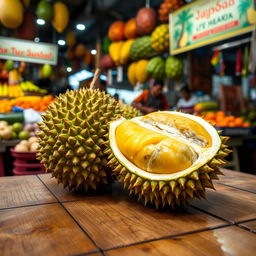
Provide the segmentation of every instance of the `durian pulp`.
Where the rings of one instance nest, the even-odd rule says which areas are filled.
[[[163,134],[158,133],[142,126],[135,122],[126,120],[119,125],[116,130],[116,139],[119,150],[133,163],[138,167],[148,172],[161,174],[168,173],[174,173],[189,168],[197,158],[197,155],[195,151],[184,143],[179,141],[174,138],[171,138]]]
[[[142,152],[142,147],[148,143],[141,141],[144,135],[140,135],[137,131],[135,136],[129,137],[129,132],[125,133],[125,124],[124,127],[124,131],[117,136],[117,129],[125,120],[124,118],[111,122],[109,131],[110,145],[114,155],[122,165],[138,176],[152,180],[169,180],[179,178],[190,174],[214,158],[221,146],[221,140],[215,128],[200,117],[195,116],[178,112],[173,112],[163,111],[160,112],[149,114],[143,117],[138,117],[131,120],[132,122],[136,123],[145,128],[149,129],[151,134],[154,130],[157,134],[151,135],[150,142],[153,146],[151,146],[151,150],[160,140],[164,141],[167,137],[169,138],[168,142],[179,142],[174,144],[182,145],[179,148],[178,146],[166,143],[172,148],[170,150],[164,151],[169,153],[175,149],[175,153],[180,152],[185,149],[188,161],[187,162],[183,160],[184,168],[176,168],[181,170],[174,172],[175,168],[170,168],[175,166],[179,161],[175,160],[176,157],[169,156],[167,157],[166,154],[159,155],[162,168],[158,167],[156,172],[152,172],[138,166],[131,158],[133,154],[133,150],[140,152],[141,156],[137,158],[142,160],[141,166],[143,165],[142,156],[146,157],[147,150],[143,148],[144,154]],[[173,120],[176,120],[175,125],[171,125]],[[184,157],[179,155],[177,159]],[[145,135],[146,130],[142,131]],[[169,160],[168,165],[166,158]],[[185,168],[186,165],[190,167]],[[138,147],[141,151],[137,150]],[[126,129],[129,130],[128,126]]]

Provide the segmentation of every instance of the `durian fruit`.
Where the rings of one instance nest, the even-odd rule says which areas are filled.
[[[119,177],[119,181],[124,182],[124,187],[129,189],[130,194],[137,195],[139,200],[144,199],[145,205],[149,202],[157,207],[168,205],[172,207],[188,203],[194,198],[205,198],[205,188],[213,188],[212,179],[218,179],[217,175],[222,174],[218,168],[227,162],[223,159],[231,152],[227,147],[226,142],[228,137],[219,136],[219,134],[213,126],[199,117],[178,112],[156,112],[129,120],[123,118],[111,122],[109,134],[111,148],[106,150],[109,160],[108,164]]]
[[[130,105],[125,104],[121,104],[120,106],[122,114],[123,117],[127,119],[131,119],[135,117],[141,116],[142,114],[139,110]]]
[[[109,184],[111,176],[106,168],[107,162],[106,155],[103,151],[108,147],[108,124],[122,113],[119,105],[116,100],[103,92],[84,88],[77,91],[69,91],[59,96],[49,107],[45,114],[42,116],[43,120],[39,125],[41,131],[38,133],[39,141],[38,157],[43,164],[48,172],[52,173],[52,176],[57,178],[58,182],[64,184],[64,187],[86,190],[90,188],[96,189],[99,184]]]

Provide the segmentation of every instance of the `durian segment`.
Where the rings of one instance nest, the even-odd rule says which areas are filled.
[[[137,195],[138,200],[143,200],[145,205],[149,203],[153,204],[156,208],[168,205],[173,208],[173,207],[187,204],[195,198],[204,199],[206,198],[205,190],[208,188],[214,189],[212,181],[214,179],[218,179],[218,175],[223,175],[219,168],[227,162],[223,159],[231,152],[225,144],[229,138],[227,137],[219,136],[219,135],[215,128],[201,118],[190,115],[177,112],[163,112],[168,113],[177,117],[181,116],[196,122],[207,130],[211,139],[212,146],[206,150],[202,145],[201,152],[197,150],[198,156],[196,163],[186,170],[171,174],[159,174],[147,172],[139,168],[132,163],[119,151],[116,140],[115,132],[117,127],[125,120],[121,119],[110,123],[110,144],[112,151],[108,149],[108,165],[113,169],[113,173],[118,174],[119,180],[124,183],[124,188],[128,189],[130,194]],[[194,147],[198,150],[199,146],[195,146],[194,142],[189,141],[188,145]],[[141,123],[139,120],[143,117],[135,118],[132,120],[140,125]],[[161,135],[166,135],[166,132],[160,132]],[[208,153],[202,157],[200,154],[204,154]],[[151,127],[147,125],[143,128]],[[158,131],[154,127],[153,131]],[[154,114],[159,114],[160,112]]]
[[[116,128],[116,138],[118,149],[132,162],[138,167],[148,172],[161,174],[166,173],[174,173],[189,168],[197,158],[195,151],[190,147],[183,143],[175,139],[148,129],[132,121],[124,121]]]
[[[184,137],[188,141],[195,143],[202,147],[211,147],[212,143],[212,139],[207,130],[201,125],[197,122],[192,119],[189,119],[181,115],[172,114],[165,112],[155,112],[147,115],[141,118],[140,121],[148,123],[161,129],[176,135],[180,137]]]
[[[81,89],[80,90],[68,91],[64,94],[62,94],[51,104],[46,112],[42,117],[43,121],[39,126],[41,131],[39,133],[39,142],[38,159],[44,164],[46,171],[52,173],[52,176],[57,178],[59,183],[63,183],[65,187],[87,190],[89,188],[96,189],[98,185],[107,184],[111,181],[111,175],[106,167],[108,154],[103,151],[109,148],[108,133],[109,122],[115,119],[122,114],[123,114],[119,104],[112,98],[104,93],[97,90]]]

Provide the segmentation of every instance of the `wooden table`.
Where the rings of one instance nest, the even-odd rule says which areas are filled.
[[[62,188],[48,173],[36,176],[27,176],[5,177],[0,178],[0,255],[85,255],[98,256],[102,255],[113,256],[168,256],[173,255],[177,256],[224,255],[243,255],[247,256],[256,255],[256,176],[224,170],[225,176],[215,183],[216,191],[208,190],[208,201],[193,201],[192,205],[175,211],[170,209],[158,210],[141,205],[115,185],[112,190],[102,194],[95,193],[87,195],[74,193]]]

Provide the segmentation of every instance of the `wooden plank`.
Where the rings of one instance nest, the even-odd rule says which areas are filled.
[[[219,176],[220,178],[221,179],[215,182],[219,183],[235,187],[241,189],[249,191],[253,193],[256,193],[256,176],[240,172],[233,171],[225,169],[222,169],[222,170],[225,175],[226,176]]]
[[[57,202],[56,198],[52,195],[40,180],[36,176],[32,175],[24,176],[2,177],[0,180],[0,208],[7,208],[14,207],[31,205],[48,203]]]
[[[204,256],[208,255],[221,256],[226,255],[239,256],[243,255],[250,256],[254,256],[256,249],[256,236],[251,233],[233,226],[198,233],[181,236],[176,237],[133,246],[129,247],[112,250],[104,253],[107,256],[132,256],[136,255],[145,256],[168,256],[172,255],[187,256]]]
[[[183,210],[179,210],[174,211],[170,209],[164,210],[156,210],[152,208],[143,206],[135,201],[126,197],[116,196],[100,196],[98,197],[91,197],[81,201],[64,203],[64,206],[86,231],[99,247],[103,249],[108,249],[118,246],[122,246],[130,244],[177,234],[216,227],[223,225],[227,223],[189,207]]]
[[[40,174],[39,177],[52,193],[57,197],[60,202],[70,201],[81,200],[85,198],[88,195],[80,193],[71,191],[68,190],[68,188],[64,188],[63,185],[64,184],[59,184],[57,183],[57,179],[51,177],[51,174]]]
[[[242,227],[246,228],[252,232],[256,233],[256,220],[252,221],[246,222],[239,224],[240,227]]]
[[[249,220],[256,218],[256,194],[244,191],[234,188],[219,184],[216,183],[215,186],[216,191],[210,190],[207,191],[207,200],[201,200],[203,201],[198,200],[192,201],[192,205],[197,207],[209,213],[213,214],[217,216],[225,219],[231,222],[237,222]]]
[[[92,243],[90,239],[86,235],[75,223],[61,206],[57,204],[45,204],[47,205],[42,205],[19,208],[8,209],[0,211],[0,247],[1,255],[15,256],[28,255],[51,255],[67,255],[78,254],[97,251],[96,247]]]

